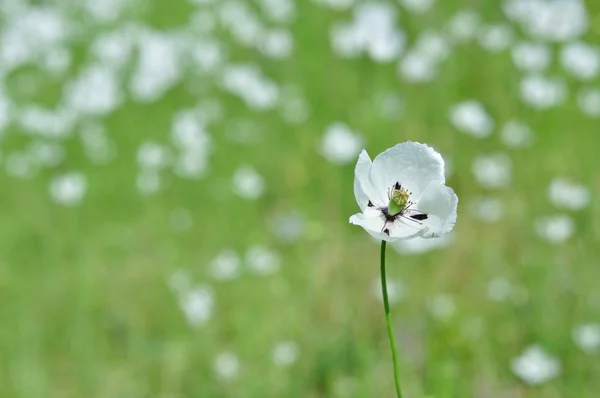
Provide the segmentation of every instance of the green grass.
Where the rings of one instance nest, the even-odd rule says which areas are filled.
[[[368,151],[372,156],[402,140],[427,142],[453,160],[454,170],[447,183],[459,194],[459,215],[451,247],[419,256],[403,256],[388,248],[388,275],[410,287],[410,295],[391,309],[399,347],[401,377],[406,397],[592,397],[600,388],[600,362],[577,348],[570,337],[574,325],[599,320],[600,209],[596,203],[572,215],[578,229],[570,241],[551,246],[535,234],[534,219],[559,212],[547,199],[547,188],[553,177],[564,176],[589,186],[594,199],[600,196],[598,123],[582,116],[573,97],[580,84],[569,80],[572,89],[568,103],[552,111],[535,112],[525,107],[518,97],[519,74],[512,65],[509,53],[487,54],[474,43],[456,48],[440,68],[439,78],[425,86],[398,82],[393,65],[378,65],[367,60],[341,60],[329,49],[328,28],[340,15],[303,1],[298,3],[298,20],[292,27],[295,39],[294,57],[283,61],[264,60],[255,51],[236,47],[224,33],[231,61],[255,61],[274,81],[299,86],[313,108],[308,122],[290,127],[274,112],[254,113],[239,100],[218,90],[213,79],[186,78],[157,103],[143,106],[129,101],[103,121],[118,150],[116,160],[105,166],[94,166],[83,154],[75,137],[66,143],[67,157],[61,167],[42,171],[32,180],[15,180],[0,172],[0,397],[47,398],[95,397],[108,398],[246,398],[391,397],[394,389],[383,306],[371,293],[371,282],[378,277],[378,247],[362,229],[348,224],[348,217],[358,211],[353,192],[353,165],[333,166],[316,151],[326,125],[341,120],[364,134]],[[214,96],[224,105],[224,118],[210,127],[214,143],[209,176],[196,182],[165,173],[167,187],[154,197],[142,198],[135,189],[136,149],[146,138],[167,142],[173,112]],[[453,103],[472,98],[481,100],[499,125],[513,117],[527,121],[537,134],[533,148],[509,151],[513,164],[513,183],[506,189],[490,194],[506,203],[506,214],[500,222],[487,225],[469,214],[468,205],[476,196],[489,194],[474,181],[470,165],[477,155],[503,150],[497,133],[481,141],[454,131],[446,116]],[[230,282],[213,282],[208,273],[208,263],[228,246],[242,254],[253,244],[264,244],[282,255],[282,271],[265,278],[245,274]],[[201,329],[191,329],[166,281],[175,271],[185,269],[196,283],[209,283],[215,291],[216,307],[212,319]],[[539,344],[562,362],[561,376],[539,387],[527,387],[510,372],[510,362],[531,344]],[[89,190],[80,207],[66,208],[53,202],[47,190],[51,176],[66,170],[80,170],[88,176]],[[236,197],[229,188],[232,173],[242,164],[252,165],[266,179],[267,193],[255,202]],[[293,244],[282,243],[269,229],[271,217],[300,209],[308,221],[304,234]],[[440,28],[461,2],[438,2],[440,6],[421,18],[403,12],[401,20],[412,39],[426,26]],[[189,8],[155,1],[142,12],[141,19],[162,27],[182,25]],[[378,116],[372,101],[379,92],[398,92],[407,102],[403,116],[396,122]],[[225,349],[236,353],[241,365],[238,379],[221,384],[213,374],[213,359]],[[58,88],[34,69],[8,75],[5,88],[17,98],[19,73],[41,82],[35,100],[57,99]],[[282,340],[294,340],[300,348],[300,359],[290,368],[277,368],[270,359],[273,345]],[[238,120],[254,123],[263,140],[250,146],[230,142],[226,132]],[[496,276],[508,278],[518,298],[501,304],[487,299],[487,283]],[[441,293],[453,297],[457,312],[447,321],[434,318],[428,308]],[[195,222],[189,230],[175,233],[169,226],[170,213],[177,208],[188,208]],[[3,157],[30,142],[12,125],[1,142]],[[488,23],[504,19],[495,6],[474,2]],[[190,87],[201,86],[203,95],[190,94]]]

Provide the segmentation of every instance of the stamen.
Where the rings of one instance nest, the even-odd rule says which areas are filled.
[[[373,203],[369,200],[368,205],[368,207],[374,207]]]
[[[424,220],[428,219],[428,215],[425,213],[421,213],[423,214],[417,214],[409,216],[413,219],[418,220]]]
[[[389,236],[390,236],[390,232],[389,229],[386,229],[382,232],[388,235]]]

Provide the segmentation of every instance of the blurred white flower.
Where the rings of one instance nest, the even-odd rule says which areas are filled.
[[[550,48],[547,44],[538,42],[523,41],[513,46],[511,51],[514,64],[519,70],[527,72],[540,72],[548,68],[551,62],[552,53]]]
[[[443,236],[453,229],[456,221],[458,198],[452,189],[445,185],[444,161],[440,154],[427,145],[409,141],[395,145],[380,154],[372,161],[365,150],[361,152],[355,170],[354,193],[361,212],[350,217],[350,223],[361,226],[374,238],[391,242],[418,237],[431,238]]]
[[[31,179],[35,177],[38,172],[39,167],[35,159],[32,158],[30,154],[22,151],[14,151],[7,155],[4,164],[7,175],[13,178],[24,179]]]
[[[529,126],[523,122],[515,120],[512,120],[505,123],[500,132],[500,139],[503,144],[509,147],[516,148],[523,148],[531,146],[535,139],[534,134]]]
[[[504,215],[505,211],[504,202],[497,198],[490,198],[480,197],[478,198],[474,198],[469,205],[469,209],[471,214],[478,219],[490,223],[497,222],[501,220]]]
[[[145,196],[150,196],[158,192],[162,186],[162,181],[160,176],[157,171],[153,170],[142,170],[137,174],[136,179],[136,186],[139,193]]]
[[[501,24],[494,25],[481,27],[478,35],[479,45],[485,50],[494,53],[500,52],[506,49],[510,46],[514,36],[514,32],[509,25]]]
[[[436,0],[400,0],[400,2],[404,7],[408,11],[417,14],[421,14],[426,12],[432,7]]]
[[[237,356],[232,352],[226,351],[220,353],[216,358],[214,362],[214,372],[216,377],[222,382],[229,382],[233,380],[238,376],[240,369],[240,364]]]
[[[600,351],[600,323],[588,323],[586,324],[582,324],[574,327],[572,334],[573,339],[576,345],[583,351],[588,354],[594,354]]]
[[[456,311],[456,307],[455,302],[452,296],[445,294],[439,294],[432,299],[429,304],[429,311],[432,317],[440,321],[447,321],[451,319],[454,315]]]
[[[196,328],[204,326],[209,321],[214,311],[214,294],[212,290],[209,286],[201,285],[188,290],[184,291],[179,294],[179,304],[190,326]]]
[[[555,215],[551,216],[541,217],[535,221],[535,229],[538,235],[549,242],[554,244],[563,242],[570,238],[575,233],[575,224],[569,216],[565,215]]]
[[[431,81],[437,74],[436,64],[429,56],[416,50],[409,50],[400,61],[397,68],[397,71],[400,78],[410,83],[426,83]]]
[[[484,138],[492,134],[494,126],[494,122],[480,102],[473,100],[469,100],[457,104],[452,107],[450,111],[450,120],[456,129],[462,132],[470,135],[476,138]]]
[[[505,0],[502,5],[505,13],[509,18],[518,23],[530,35],[536,38],[544,40],[551,40],[560,42],[574,39],[585,33],[589,27],[589,16],[583,0],[531,0],[527,1],[521,0]]]
[[[356,0],[315,0],[316,2],[326,6],[332,9],[339,11],[348,9],[356,3]]]
[[[236,194],[245,199],[254,200],[262,196],[265,189],[265,182],[263,177],[257,173],[255,169],[249,166],[240,166],[235,172],[233,178],[233,189]]]
[[[462,43],[474,38],[479,28],[481,17],[475,10],[469,9],[465,9],[457,12],[449,21],[446,28],[451,40],[456,43]]]
[[[287,367],[293,365],[297,360],[300,354],[300,350],[298,346],[295,342],[291,341],[283,341],[276,344],[272,352],[272,360],[275,365],[281,367]]]
[[[533,74],[524,77],[521,81],[520,88],[521,97],[526,104],[532,108],[542,110],[557,106],[565,100],[567,93],[567,87],[563,80],[557,77],[551,78]]]
[[[172,292],[178,295],[182,295],[191,289],[192,283],[191,277],[189,275],[185,270],[179,269],[169,276],[167,280],[167,283]]]
[[[489,155],[481,155],[475,158],[473,162],[472,169],[474,175],[478,183],[483,187],[489,189],[501,189],[507,187],[510,183],[512,179],[512,163],[510,157],[504,153],[497,153]]]
[[[447,234],[437,239],[430,239],[418,238],[407,240],[401,240],[393,243],[392,246],[398,253],[409,255],[417,255],[426,253],[430,251],[444,248],[449,246],[454,240],[451,234]]]
[[[560,54],[561,65],[565,71],[574,77],[584,80],[594,79],[600,72],[600,49],[584,42],[578,41],[574,41],[564,45]]]
[[[506,278],[500,277],[496,277],[488,282],[487,289],[488,297],[492,300],[498,302],[506,302],[511,297],[512,287],[510,283]]]
[[[288,213],[276,215],[269,221],[270,227],[274,236],[278,239],[284,242],[291,243],[299,239],[305,231],[306,227],[306,217],[301,211],[293,211]]]
[[[41,137],[53,138],[60,139],[65,138],[72,134],[74,125],[77,120],[78,116],[77,112],[69,108],[61,107],[54,109],[50,109],[44,108],[36,104],[22,105],[19,110],[18,117],[18,123],[27,133],[31,133]],[[2,99],[0,96],[0,117],[2,117]],[[6,115],[6,124],[10,121],[9,116],[11,115]],[[3,122],[4,121],[0,120],[0,131]]]
[[[294,41],[292,33],[284,29],[275,29],[264,32],[258,45],[259,50],[267,57],[277,59],[283,59],[289,57],[292,53]]]
[[[590,117],[595,118],[600,118],[600,89],[596,88],[582,88],[579,92],[577,98],[577,102],[579,107],[583,113]]]
[[[389,303],[392,305],[396,304],[404,300],[408,296],[410,292],[409,288],[406,284],[401,281],[396,279],[392,279],[388,277],[386,283]],[[372,280],[371,287],[371,291],[375,298],[381,302],[383,302],[383,297],[380,277],[377,277]]]
[[[119,71],[130,59],[133,48],[133,34],[126,29],[118,29],[112,31],[101,33],[95,37],[90,46],[90,52],[98,62],[104,66],[109,68],[114,71]]]
[[[154,141],[144,141],[139,147],[137,153],[137,160],[140,167],[145,170],[161,170],[168,166],[170,159],[170,151],[167,146]]]
[[[232,94],[241,98],[250,109],[258,111],[264,111],[274,108],[278,103],[280,99],[280,88],[275,82],[263,76],[260,69],[257,65],[249,64],[229,64],[223,69],[221,82],[224,89]]]
[[[260,0],[259,3],[261,7],[262,14],[264,15],[272,21],[278,23],[286,24],[292,22],[296,15],[296,6],[294,0]]]
[[[560,361],[546,353],[540,346],[534,345],[529,347],[518,357],[512,360],[510,365],[512,372],[524,382],[529,385],[534,386],[542,384],[558,376],[561,371]]]
[[[209,268],[211,276],[215,279],[220,280],[230,280],[234,279],[239,275],[241,260],[238,254],[232,249],[225,249],[219,253],[217,257],[210,263]]]
[[[346,124],[337,122],[327,127],[321,143],[320,153],[331,162],[337,164],[346,164],[352,162],[360,151],[363,145],[364,141],[361,135],[351,130]]]
[[[88,116],[103,116],[112,112],[121,104],[123,95],[119,82],[114,72],[109,68],[97,65],[87,66],[76,78],[65,84],[63,94],[63,102],[66,107],[80,114]]]
[[[87,180],[84,174],[77,172],[70,172],[54,178],[53,178],[50,184],[50,193],[52,197],[56,202],[65,206],[75,206],[79,204],[85,195],[87,188]]]
[[[433,30],[425,30],[419,34],[419,35],[414,46],[414,50],[421,54],[426,55],[432,62],[437,63],[446,59],[450,54],[452,49],[445,36],[440,33]]]
[[[137,41],[138,47],[138,59],[130,78],[129,87],[132,96],[135,101],[146,103],[154,102],[162,97],[168,89],[175,85],[182,75],[184,62],[181,62],[182,43],[180,38],[170,33],[154,31],[143,31]]]
[[[196,39],[190,49],[190,54],[191,60],[194,66],[198,71],[207,73],[216,71],[223,66],[226,56],[225,51],[220,43],[215,40],[201,38],[203,39]]]
[[[255,245],[248,249],[246,254],[245,261],[250,271],[257,275],[264,276],[270,275],[278,271],[281,266],[281,260],[279,255],[271,250],[261,245]]]
[[[404,32],[397,27],[396,20],[396,9],[388,3],[378,2],[366,2],[357,6],[353,13],[354,19],[350,23],[342,24],[335,24],[330,31],[330,39],[335,52],[342,57],[352,58],[364,53],[377,62],[389,62],[397,58],[403,50],[406,40]]]
[[[65,151],[63,147],[56,143],[38,140],[36,140],[29,145],[27,149],[28,156],[40,166],[53,167],[62,163],[65,157]]]
[[[555,178],[551,183],[548,192],[550,200],[555,207],[571,210],[579,210],[589,205],[591,201],[591,192],[586,186],[572,182],[563,178]]]
[[[375,103],[379,111],[381,116],[389,120],[397,120],[401,118],[403,114],[405,106],[404,100],[397,94],[393,92],[386,92],[382,93],[378,93],[375,97]]]

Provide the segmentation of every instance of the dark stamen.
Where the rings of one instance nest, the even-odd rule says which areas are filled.
[[[374,207],[373,203],[369,200],[368,205],[368,207]]]
[[[386,229],[382,232],[388,235],[389,237],[390,233],[389,229]]]
[[[426,214],[418,214],[414,215],[411,215],[410,217],[417,220],[424,220],[428,219],[428,215]]]
[[[395,188],[397,190],[401,190],[401,186],[398,181],[397,183],[396,181]]]

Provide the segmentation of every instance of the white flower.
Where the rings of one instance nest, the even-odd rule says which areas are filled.
[[[547,109],[558,105],[564,101],[567,94],[567,87],[563,80],[557,77],[545,77],[537,74],[533,74],[524,77],[521,81],[520,86],[520,91],[522,100],[533,109]]]
[[[600,51],[593,46],[581,41],[568,42],[565,46],[564,46],[560,55],[561,64],[564,70],[571,75],[582,80],[588,80],[596,78],[600,71]]]
[[[445,186],[444,161],[440,154],[427,145],[409,141],[397,145],[381,153],[372,161],[365,150],[361,151],[355,170],[354,193],[359,206],[362,212],[350,217],[350,223],[361,226],[375,238],[390,242],[419,236],[429,238],[442,236],[451,231],[456,223],[458,198],[452,189]]]
[[[553,216],[548,216],[540,218],[535,222],[535,228],[537,233],[546,240],[551,243],[560,243],[565,241],[573,235],[575,231],[575,225],[573,220],[568,215],[555,215]]]
[[[214,372],[216,376],[219,380],[223,382],[227,382],[231,381],[237,377],[239,373],[240,368],[240,364],[237,356],[232,352],[226,351],[219,354],[216,358],[214,362]]]
[[[501,199],[495,198],[478,197],[473,200],[470,204],[469,209],[473,216],[485,222],[490,223],[497,222],[501,220],[505,212],[504,208],[504,203]]]
[[[87,179],[82,173],[76,172],[70,172],[54,178],[51,182],[50,187],[50,192],[53,198],[56,202],[65,206],[75,206],[79,204],[85,195],[87,188]]]
[[[263,177],[255,171],[255,169],[249,166],[242,166],[234,173],[233,180],[233,186],[234,190],[240,197],[251,200],[258,199],[263,193],[265,189],[265,182]]]
[[[299,356],[300,352],[298,345],[292,341],[284,341],[279,343],[273,348],[272,355],[272,359],[275,365],[282,367],[287,367],[295,363]]]
[[[538,72],[546,69],[550,64],[552,55],[551,50],[548,45],[536,42],[521,42],[512,47],[511,51],[514,64],[519,69],[523,71],[534,72]]]
[[[179,298],[179,304],[185,315],[190,326],[196,328],[204,326],[210,319],[214,310],[214,294],[211,288],[207,286],[198,286],[193,289],[180,293]]]
[[[472,167],[473,173],[479,184],[481,186],[488,189],[501,189],[506,187],[511,183],[512,165],[511,160],[509,156],[503,153],[494,153],[496,154],[485,155],[481,155],[475,158]]]
[[[453,125],[459,130],[476,138],[484,138],[492,134],[494,126],[494,122],[481,103],[475,100],[469,100],[460,103],[453,106],[450,112],[450,119]]]
[[[359,152],[364,140],[361,135],[352,131],[348,126],[343,123],[336,122],[327,127],[325,134],[322,140],[320,151],[323,156],[333,163],[342,165],[351,162]]]
[[[500,133],[500,138],[503,144],[509,147],[520,148],[531,146],[535,138],[534,134],[529,126],[521,121],[512,120],[505,123]]]
[[[548,354],[538,346],[534,345],[526,349],[522,355],[514,359],[511,363],[511,368],[512,372],[528,385],[539,385],[559,375],[561,369],[560,362]]]
[[[572,336],[574,341],[585,353],[589,354],[593,354],[598,352],[600,348],[600,323],[589,323],[587,324],[583,324],[578,326],[573,329]]]
[[[548,192],[550,200],[556,207],[563,208],[570,210],[579,210],[587,206],[591,201],[591,194],[589,188],[583,185],[575,183],[563,178],[555,178],[551,183]],[[566,195],[568,195],[568,200],[564,200]]]
[[[579,92],[577,97],[578,105],[582,112],[588,116],[594,118],[600,117],[600,89],[587,87],[589,88],[582,88]]]
[[[496,277],[488,283],[487,288],[488,297],[492,300],[498,302],[504,302],[508,300],[510,296],[512,289],[510,282],[506,279],[502,277]]]
[[[231,280],[235,278],[239,275],[239,269],[241,264],[241,260],[238,254],[232,249],[225,249],[214,259],[210,265],[210,272],[213,278],[220,280]]]

